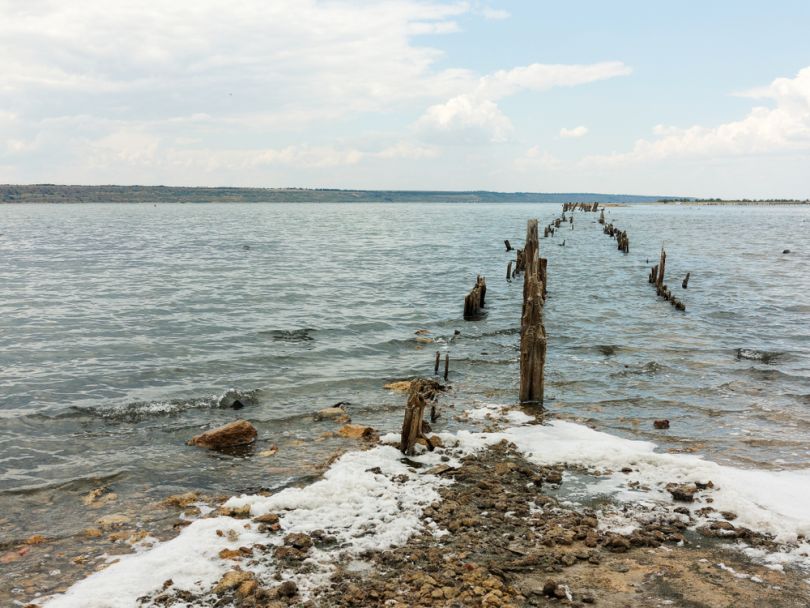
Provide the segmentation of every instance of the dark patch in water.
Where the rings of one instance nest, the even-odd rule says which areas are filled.
[[[303,329],[287,330],[273,330],[258,332],[262,335],[267,335],[271,336],[273,340],[287,342],[307,342],[315,339],[310,334],[315,330],[308,328],[301,328]]]
[[[664,369],[664,366],[654,361],[650,361],[639,367],[631,367],[626,365],[624,370],[611,374],[612,377],[620,377],[636,375],[653,375]]]
[[[760,361],[766,364],[770,364],[774,362],[785,353],[777,352],[760,351],[755,349],[739,348],[736,351],[736,358],[739,360],[747,360]]]
[[[619,349],[619,347],[615,345],[597,345],[596,347],[599,352],[605,356],[612,356],[616,354]]]

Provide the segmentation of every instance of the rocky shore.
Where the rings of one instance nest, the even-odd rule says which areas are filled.
[[[667,487],[673,502],[664,508],[646,509],[642,506],[620,506],[609,501],[570,501],[564,491],[569,479],[593,483],[592,472],[574,468],[534,465],[506,440],[459,458],[451,439],[435,451],[439,464],[428,465],[404,458],[409,474],[441,477],[438,500],[421,510],[421,526],[405,543],[385,550],[352,552],[327,531],[291,532],[285,529],[283,512],[252,515],[250,508],[220,508],[219,513],[243,521],[243,527],[264,535],[268,540],[221,551],[219,556],[233,564],[208,593],[195,594],[175,588],[172,580],[166,580],[161,589],[138,599],[141,606],[208,606],[248,608],[317,607],[466,607],[571,606],[642,607],[679,606],[695,608],[778,606],[788,608],[810,606],[810,587],[804,573],[755,563],[731,543],[744,539],[746,545],[774,550],[776,545],[767,537],[734,525],[735,514],[726,512],[703,522],[697,519],[712,512],[709,484],[672,484]],[[696,512],[682,506],[695,500],[699,493],[705,506]],[[385,472],[372,466],[367,472],[382,476]],[[405,483],[408,475],[390,479],[394,483]],[[325,558],[331,563],[326,576],[322,568]],[[273,570],[262,568],[272,562]]]

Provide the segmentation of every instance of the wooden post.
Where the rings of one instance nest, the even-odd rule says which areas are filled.
[[[509,240],[505,240],[504,242],[506,247],[506,251],[508,252],[513,250]]]
[[[507,267],[506,276],[507,281],[511,281],[512,271],[512,261],[510,260]]]
[[[444,377],[444,381],[448,381],[449,373],[449,353],[445,354]]]
[[[418,438],[422,435],[422,422],[426,403],[422,394],[416,391],[412,391],[409,397],[402,426],[401,435],[400,449],[403,454],[409,455],[413,455],[415,446]]]
[[[436,350],[435,360],[434,371],[434,375],[438,376],[439,372],[440,360],[440,352]]]
[[[688,271],[682,283],[682,287],[683,289],[687,289],[690,276],[691,273],[689,272]]]
[[[656,284],[659,286],[663,286],[663,283],[665,275],[666,253],[664,249],[662,248],[658,267],[657,280]]]
[[[543,376],[547,342],[543,321],[543,308],[544,300],[541,276],[545,274],[538,252],[537,220],[529,220],[527,224],[527,237],[524,252],[526,263],[526,271],[524,277],[523,310],[521,319],[520,356],[520,384],[519,397],[521,402],[537,403],[542,405],[543,401],[544,380]]]
[[[464,309],[463,316],[465,320],[472,320],[478,318],[481,313],[481,309],[485,307],[486,284],[485,278],[479,275],[477,279],[474,287],[465,298],[464,303]]]

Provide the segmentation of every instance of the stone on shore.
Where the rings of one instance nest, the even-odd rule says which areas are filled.
[[[220,449],[248,445],[254,442],[257,436],[257,430],[251,423],[245,420],[238,420],[205,432],[192,438],[186,444],[209,449]]]
[[[356,424],[346,424],[338,431],[341,436],[354,439],[374,439],[376,435],[376,431],[372,427]]]
[[[313,415],[314,421],[332,420],[338,422],[342,422],[346,423],[350,422],[350,419],[345,408],[337,406],[334,406],[326,408],[320,410]]]
[[[694,495],[698,489],[695,484],[681,484],[671,483],[666,485],[666,490],[670,493],[675,501],[688,502],[692,502],[694,499]]]

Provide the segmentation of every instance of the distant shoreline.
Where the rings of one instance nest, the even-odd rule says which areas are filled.
[[[128,186],[86,186],[41,184],[37,185],[0,185],[0,203],[229,203],[269,203],[324,202],[337,203],[352,202],[391,203],[405,202],[540,203],[585,202],[614,203],[648,203],[670,198],[666,196],[586,193],[553,193],[470,191],[402,190],[352,190],[330,189],[206,187]]]

